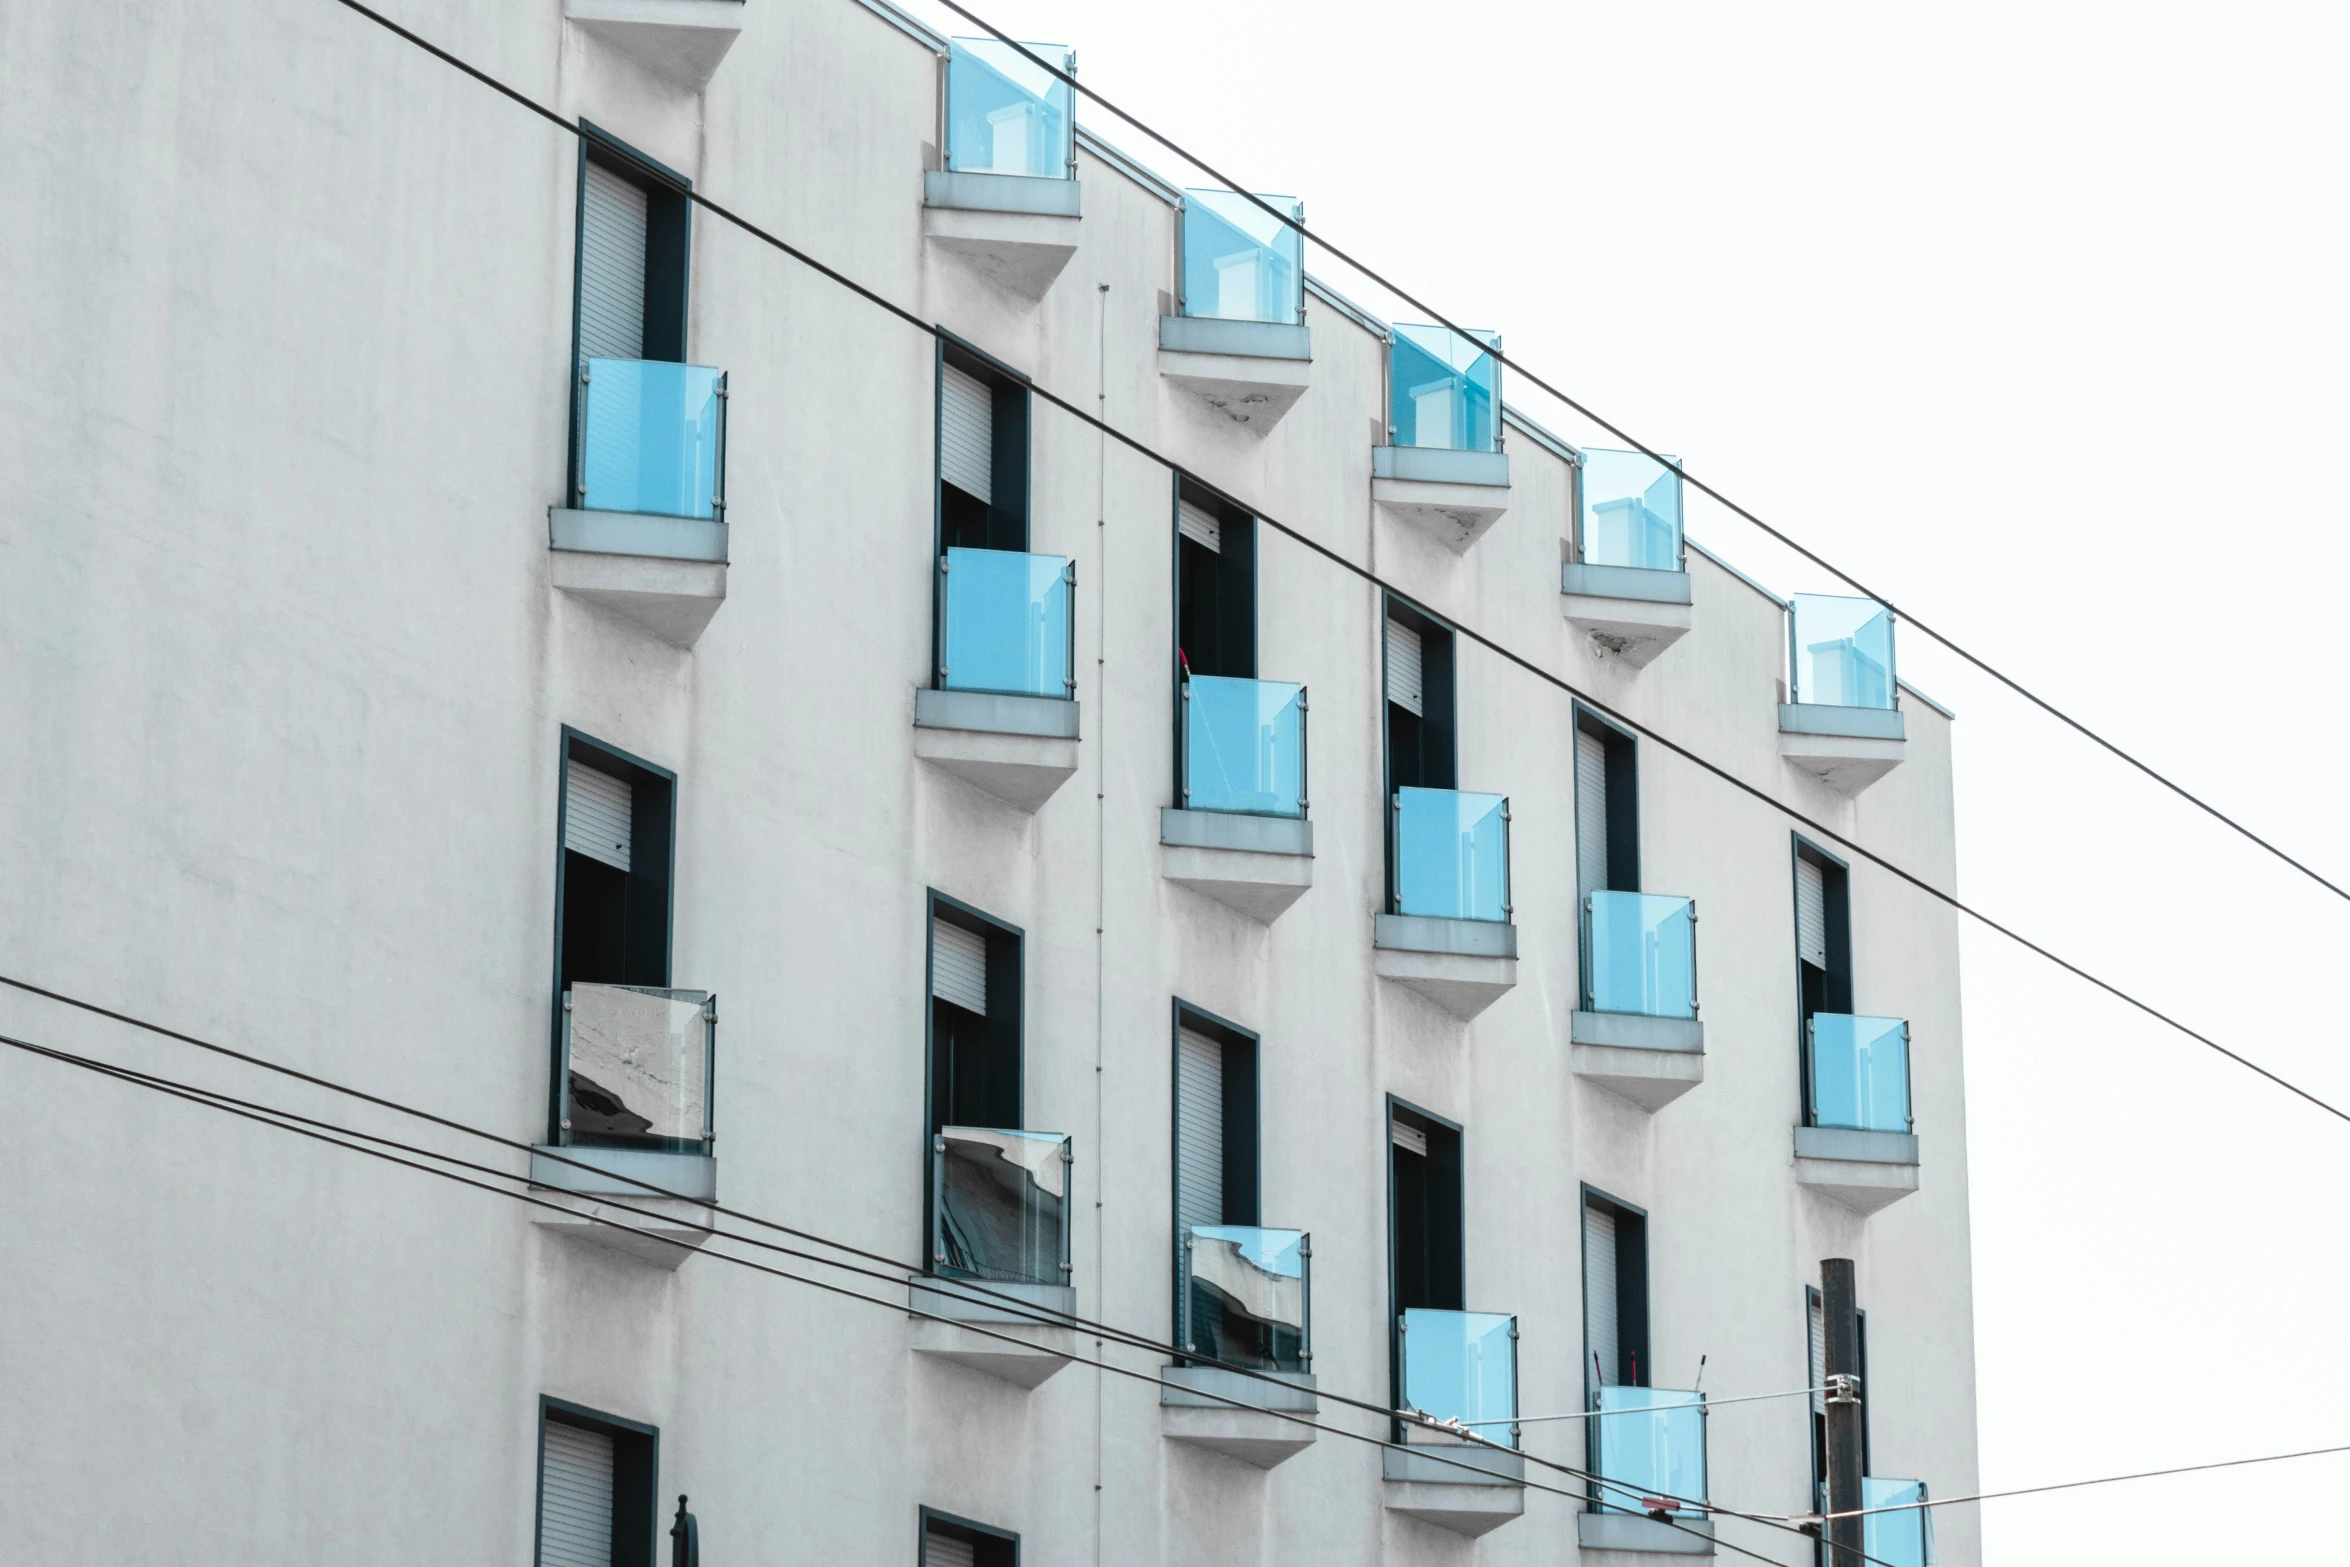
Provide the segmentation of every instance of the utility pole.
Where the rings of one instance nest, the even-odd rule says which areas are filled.
[[[1821,1262],[1825,1350],[1828,1542],[1830,1567],[1863,1567],[1865,1555],[1865,1518],[1833,1516],[1862,1508],[1863,1453],[1858,1318],[1854,1266],[1852,1260],[1831,1258]]]

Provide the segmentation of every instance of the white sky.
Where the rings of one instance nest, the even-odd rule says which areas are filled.
[[[984,14],[1020,36],[1075,45],[1083,80],[1259,189],[1302,195],[1310,222],[1660,449],[2245,822],[2350,885],[2333,682],[2340,674],[2344,501],[2326,477],[2350,414],[2344,167],[2350,100],[2339,81],[2350,12],[2318,5],[1815,5],[1196,0],[1175,7],[990,0]],[[1992,1488],[2350,1442],[2350,1278],[2339,1189],[2350,1129],[1979,930],[1965,944],[1983,1473]],[[2327,991],[2350,911],[1906,631],[1903,674],[1958,712],[1962,892],[1989,912],[2334,1101],[2350,1104],[2340,1010]],[[2341,1559],[2333,1499],[2350,1486],[2350,1457],[1986,1505],[1987,1559],[2007,1567]],[[1779,591],[1836,587],[1692,492],[1691,534]],[[1079,118],[1182,184],[1176,160],[1089,106]],[[1311,251],[1307,265],[1376,311],[1400,308]],[[1553,423],[1533,389],[1505,377],[1505,395]]]

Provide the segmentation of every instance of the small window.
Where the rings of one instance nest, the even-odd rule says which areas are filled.
[[[1022,1126],[1021,932],[935,892],[931,898],[929,969],[930,1002],[929,1087],[931,1132],[950,1125],[1016,1130]]]
[[[575,390],[583,389],[590,359],[682,363],[686,360],[690,269],[690,182],[591,127],[581,139],[575,286]],[[574,396],[572,438],[574,475],[579,474],[578,449],[583,398]]]
[[[1816,1390],[1823,1388],[1826,1371],[1826,1333],[1823,1296],[1817,1286],[1805,1286],[1808,1386]],[[1824,1510],[1827,1481],[1827,1436],[1825,1394],[1815,1390],[1810,1397],[1814,1510]],[[1856,1311],[1860,1388],[1863,1474],[1873,1472],[1870,1451],[1870,1390],[1867,1341],[1867,1311]],[[1819,1552],[1821,1563],[1827,1562],[1824,1543]]]
[[[1384,638],[1385,722],[1389,792],[1408,787],[1455,789],[1454,666],[1452,629],[1397,599],[1388,599]]]
[[[1414,1308],[1458,1311],[1465,1309],[1465,1247],[1463,1234],[1461,1132],[1458,1127],[1391,1099],[1389,1103],[1391,1182],[1391,1244],[1395,1314]]]
[[[1636,892],[1640,890],[1638,799],[1635,742],[1631,736],[1578,706],[1575,715],[1575,811],[1578,900],[1600,891]]]
[[[1645,1213],[1586,1188],[1583,1207],[1584,1328],[1585,1352],[1583,1378],[1595,1396],[1599,1386],[1651,1386]]]
[[[552,1399],[541,1399],[541,1412],[536,1561],[539,1567],[654,1567],[657,1516],[657,1430]]]
[[[1028,549],[1029,449],[1029,390],[1026,381],[995,362],[954,342],[941,345],[938,423],[939,547],[1024,552]]]
[[[919,1567],[1019,1567],[1019,1536],[924,1508],[921,1513]]]
[[[1193,1228],[1260,1225],[1257,1038],[1220,1020],[1178,1004],[1175,1043],[1175,1243],[1179,1250]],[[1190,1308],[1190,1342],[1203,1357],[1245,1364],[1271,1363],[1282,1347],[1273,1344],[1266,1324],[1227,1320],[1217,1297],[1200,1288]]]
[[[1190,675],[1256,679],[1255,522],[1251,514],[1210,492],[1179,480],[1176,509],[1178,666]]]
[[[569,729],[564,732],[558,818],[556,1050],[560,1062],[563,996],[577,985],[619,985],[661,988],[670,983],[675,801],[675,775]],[[601,1134],[591,1108],[574,1115],[573,1141],[594,1141]],[[563,1084],[557,1083],[551,1140],[562,1141]]]
[[[1801,1021],[1806,1027],[1815,1013],[1849,1013],[1852,1006],[1848,877],[1845,865],[1798,838],[1794,842],[1794,904]]]

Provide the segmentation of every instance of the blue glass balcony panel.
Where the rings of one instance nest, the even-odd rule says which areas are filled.
[[[1068,1238],[1069,1138],[1057,1134],[948,1125],[933,1137],[933,1265],[943,1275],[1006,1282],[1059,1285],[1068,1283]]]
[[[1393,328],[1390,375],[1392,441],[1395,445],[1473,451],[1497,450],[1500,369],[1491,351],[1501,347],[1498,333],[1464,335],[1439,326],[1401,324]]]
[[[1073,88],[1005,43],[991,38],[955,38],[950,41],[947,95],[947,167],[951,171],[1057,178],[1072,178]],[[1022,46],[1064,73],[1074,73],[1074,53],[1064,45],[1031,43]]]
[[[1587,895],[1584,917],[1585,1010],[1692,1019],[1697,1013],[1693,903],[1687,898],[1628,892],[1600,891]]]
[[[1843,596],[1795,594],[1790,601],[1792,700],[1797,703],[1891,709],[1897,704],[1892,614],[1876,601]]]
[[[1824,1127],[1907,1133],[1911,1128],[1907,1022],[1901,1019],[1820,1013],[1811,1017],[1809,1042],[1813,1125]]]
[[[1185,1229],[1179,1263],[1179,1299],[1183,1312],[1180,1339],[1187,1353],[1261,1370],[1303,1372],[1310,1364],[1310,1243],[1303,1231],[1238,1226],[1190,1226]]]
[[[1932,1560],[1930,1508],[1914,1506],[1903,1512],[1873,1513],[1864,1520],[1864,1553],[1885,1567],[1925,1567]],[[1926,1487],[1920,1481],[1863,1477],[1862,1508],[1899,1507],[1926,1501]]]
[[[1638,1513],[1643,1499],[1680,1500],[1679,1516],[1701,1511],[1707,1496],[1705,1409],[1701,1393],[1630,1386],[1607,1386],[1597,1389],[1593,1407],[1600,1413],[1588,1422],[1592,1432],[1593,1469],[1606,1483],[1595,1487],[1601,1510]]]
[[[1587,449],[1583,452],[1580,555],[1585,564],[1677,571],[1683,567],[1682,479],[1675,459],[1661,463],[1639,452]]]
[[[1404,1405],[1441,1421],[1457,1421],[1473,1433],[1514,1448],[1517,1444],[1516,1318],[1512,1315],[1409,1308],[1403,1313],[1400,1349]]]
[[[590,358],[583,373],[578,507],[584,509],[712,519],[723,505],[724,374],[713,368],[676,363]]]
[[[1191,676],[1184,684],[1184,807],[1188,809],[1297,817],[1305,812],[1305,689],[1296,684],[1223,677]]]
[[[1509,918],[1508,801],[1501,795],[1406,787],[1395,795],[1393,849],[1398,914],[1502,922]]]
[[[1065,698],[1072,696],[1071,561],[1066,557],[956,547],[948,549],[941,564],[941,688]]]
[[[1182,315],[1296,325],[1302,318],[1303,284],[1301,235],[1244,196],[1224,189],[1186,190],[1182,232]],[[1257,198],[1295,221],[1302,220],[1302,202],[1290,196],[1262,195]]]

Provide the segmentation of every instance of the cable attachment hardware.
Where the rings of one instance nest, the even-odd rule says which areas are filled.
[[[1856,1404],[1860,1402],[1860,1379],[1857,1375],[1849,1373],[1828,1374],[1824,1379],[1826,1394],[1825,1402],[1832,1404]]]

